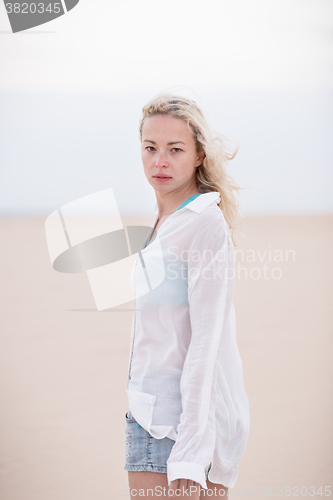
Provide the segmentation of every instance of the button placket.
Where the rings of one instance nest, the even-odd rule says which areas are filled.
[[[128,376],[127,387],[128,389],[128,383],[131,379],[131,369],[133,354],[134,344],[136,328],[136,297],[134,297],[134,317],[133,334],[133,338],[132,342],[130,360],[129,371]],[[135,292],[135,275],[136,273],[137,259],[135,263],[134,276],[134,280],[133,278],[134,286],[134,294]]]
[[[130,362],[128,377],[127,386],[128,389],[128,383],[131,379],[131,369],[133,354],[136,329],[136,295],[134,298],[135,301],[134,314],[133,337],[131,349]],[[142,247],[143,248],[139,251],[139,256],[142,262],[142,265],[144,269],[146,267],[142,256],[141,251],[144,247],[145,248],[154,233],[158,218],[158,215],[153,226],[153,227],[145,241]],[[136,268],[138,260],[137,259],[135,263],[134,276],[133,282],[134,284],[134,295],[136,289],[135,284]]]
[[[131,368],[133,356],[135,336],[136,330],[136,297],[134,298],[135,302],[134,323],[133,338],[132,342],[130,359],[130,363],[128,376],[127,387],[128,389],[128,383],[131,379]],[[158,219],[158,214],[157,216],[154,225],[146,240],[143,245],[142,249],[139,251],[139,255],[142,262],[143,268],[146,268],[143,258],[141,254],[141,250],[146,248],[153,235],[154,234]],[[161,227],[169,224],[170,222],[170,218],[171,218],[176,215],[178,215],[177,211],[174,211],[162,225]],[[135,293],[136,288],[135,286],[135,282],[136,268],[138,260],[137,259],[135,263],[134,278],[134,295]],[[158,236],[158,231],[156,231],[156,232]]]

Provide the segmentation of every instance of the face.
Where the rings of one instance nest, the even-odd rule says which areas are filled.
[[[195,170],[202,162],[204,156],[203,152],[197,154],[195,141],[185,121],[170,115],[164,115],[158,114],[145,119],[142,130],[141,155],[145,174],[148,181],[156,191],[163,192],[168,192],[188,187],[196,186],[195,177]],[[159,175],[167,176],[166,180],[157,180]]]

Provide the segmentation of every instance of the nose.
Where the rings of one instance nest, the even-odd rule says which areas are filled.
[[[168,166],[168,163],[166,154],[162,151],[160,151],[157,156],[156,161],[156,163],[155,163],[158,168],[165,166]]]

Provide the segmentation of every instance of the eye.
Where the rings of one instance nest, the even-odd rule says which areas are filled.
[[[148,146],[146,149],[150,151],[149,147],[150,148],[154,149],[154,147],[152,146]]]
[[[173,149],[173,150],[177,149],[177,150],[181,151],[181,149],[176,147],[174,148]]]

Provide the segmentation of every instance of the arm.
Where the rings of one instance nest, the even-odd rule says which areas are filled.
[[[212,224],[207,225],[194,237],[189,250],[188,273],[188,292],[189,310],[192,334],[191,339],[184,363],[180,384],[182,403],[182,411],[177,438],[167,462],[168,472],[168,483],[179,478],[185,478],[199,483],[203,488],[207,488],[204,470],[213,458],[215,443],[215,388],[219,353],[223,345],[222,333],[231,308],[234,286],[234,266],[233,247],[228,227],[224,219],[217,226],[216,221]]]

